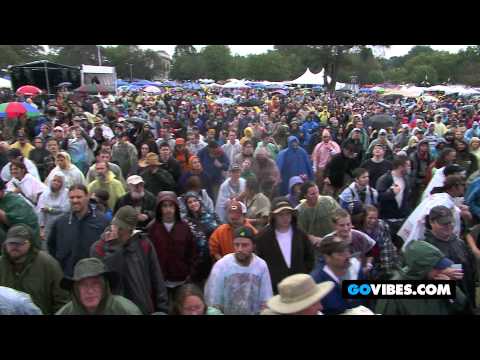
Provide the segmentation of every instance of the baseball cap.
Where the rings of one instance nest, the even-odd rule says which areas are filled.
[[[133,175],[127,178],[127,184],[130,185],[136,185],[142,183],[144,183],[144,181],[142,177],[138,175]]]
[[[361,132],[361,129],[359,128],[354,128],[353,131],[354,132],[359,131],[357,132]]]
[[[446,257],[443,258],[437,262],[437,263],[434,267],[434,269],[441,270],[447,269],[447,268],[451,267],[454,263],[453,261]]]
[[[247,238],[253,241],[254,241],[255,234],[254,233],[252,229],[248,227],[242,227],[244,226],[237,228],[234,232],[234,234],[233,239],[238,238]]]
[[[232,200],[228,206],[228,212],[232,214],[237,214],[239,215],[246,214],[247,210],[246,205],[241,202],[236,200]]]
[[[112,220],[112,224],[122,228],[136,228],[138,221],[137,217],[139,212],[136,209],[129,205],[120,208],[117,212]]]
[[[32,232],[28,226],[23,224],[19,224],[10,228],[7,233],[5,243],[7,244],[9,243],[22,244],[28,241],[32,242],[33,240]]]
[[[453,216],[451,210],[444,206],[440,205],[441,206],[436,206],[431,209],[429,215],[429,220],[432,221],[438,222],[440,224],[450,224],[454,222]]]
[[[54,131],[62,131],[63,133],[64,129],[60,126],[56,126],[54,129]]]
[[[176,145],[181,145],[185,144],[185,139],[181,138],[177,138],[175,141]]]
[[[379,135],[386,135],[387,133],[388,132],[384,129],[382,129],[379,131]]]
[[[240,165],[236,163],[234,165],[233,163],[230,167],[230,171],[240,171],[241,169]]]

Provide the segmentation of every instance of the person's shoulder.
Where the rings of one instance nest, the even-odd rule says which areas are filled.
[[[130,300],[122,296],[118,295],[111,295],[112,297],[112,301],[114,305],[118,310],[119,311],[118,315],[142,315],[142,313],[138,307],[137,305],[136,305]]]
[[[70,301],[61,308],[54,314],[57,315],[74,315],[73,310],[73,303],[74,302]]]

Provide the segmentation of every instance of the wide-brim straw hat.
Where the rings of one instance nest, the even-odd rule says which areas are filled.
[[[293,314],[306,309],[319,301],[323,298],[334,288],[334,284],[332,281],[328,281],[317,284],[315,282],[311,276],[307,274],[296,274],[286,278],[279,283],[278,286],[279,295],[272,297],[267,303],[268,307],[275,312],[282,314]]]

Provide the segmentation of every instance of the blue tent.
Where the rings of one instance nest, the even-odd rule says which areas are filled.
[[[118,79],[116,85],[117,83],[117,87],[128,85],[130,84],[128,82],[121,79]]]
[[[179,85],[176,82],[172,81],[168,81],[164,82],[162,86],[167,87],[176,87]]]

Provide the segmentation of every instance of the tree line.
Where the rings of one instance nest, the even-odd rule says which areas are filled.
[[[201,78],[210,78],[217,81],[232,78],[243,78],[253,80],[284,81],[293,79],[301,75],[308,66],[312,72],[318,72],[325,68],[325,78],[328,74],[332,81],[326,85],[333,88],[338,81],[349,83],[354,75],[360,84],[388,82],[421,84],[458,83],[474,86],[480,86],[480,45],[471,46],[454,54],[444,51],[437,51],[428,46],[419,45],[412,48],[407,55],[386,59],[375,55],[375,48],[384,48],[390,45],[367,46],[363,45],[275,45],[274,49],[262,54],[242,56],[232,54],[228,45],[207,45],[199,51],[192,45],[176,45],[170,78],[177,80],[195,80]],[[83,64],[98,65],[98,50],[96,45],[48,45],[48,52],[41,45],[0,45],[0,67],[44,59],[63,64],[77,66]],[[159,54],[151,49],[145,50],[136,45],[120,45],[100,47],[100,54],[103,65],[116,67],[118,77],[127,79],[131,77],[152,80],[164,64]]]

